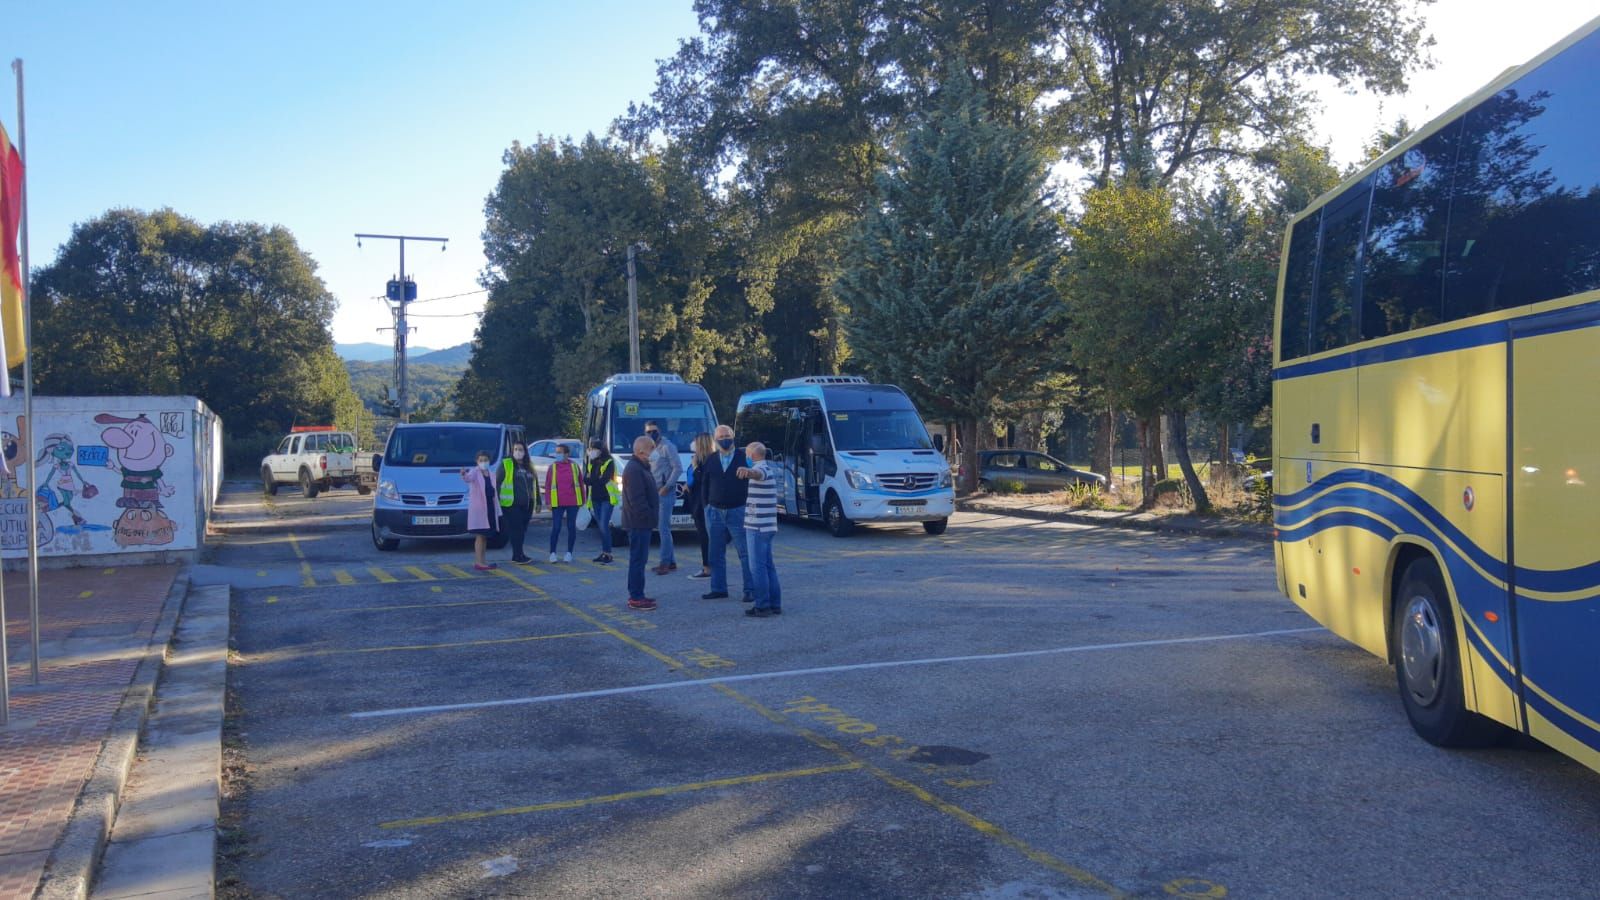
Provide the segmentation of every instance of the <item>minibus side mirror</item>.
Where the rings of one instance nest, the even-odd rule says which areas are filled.
[[[938,452],[943,453],[945,449],[945,438],[943,434],[935,434],[933,437],[933,446]]]

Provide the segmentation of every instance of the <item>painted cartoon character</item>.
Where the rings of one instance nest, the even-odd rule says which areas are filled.
[[[161,467],[174,451],[155,425],[143,414],[130,418],[103,413],[94,417],[97,424],[117,426],[102,431],[103,442],[117,451],[118,460],[115,467],[122,473],[123,495],[115,504],[122,509],[162,509],[161,498],[173,496],[175,488],[164,483]]]
[[[4,457],[3,482],[0,486],[0,493],[7,497],[21,497],[26,493],[20,485],[18,467],[29,464],[26,457],[27,437],[26,418],[20,415],[16,419],[16,434],[0,430],[0,446]]]
[[[73,504],[74,497],[80,495],[85,500],[93,498],[98,492],[98,488],[86,480],[76,466],[76,447],[71,437],[63,433],[54,433],[46,436],[36,463],[42,471],[47,463],[52,467],[44,476],[38,490],[41,500],[48,509],[63,508],[70,514],[73,524],[80,527],[87,524]]]

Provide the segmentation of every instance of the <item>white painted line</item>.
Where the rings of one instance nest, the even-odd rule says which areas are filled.
[[[352,718],[370,718],[450,712],[508,706],[527,705],[634,694],[695,687],[711,684],[745,682],[878,669],[966,662],[992,661],[1062,654],[1229,641],[1325,631],[1320,626],[1233,634],[1072,646],[1000,653],[886,661],[713,677],[576,692],[464,703],[372,710],[347,714]]]

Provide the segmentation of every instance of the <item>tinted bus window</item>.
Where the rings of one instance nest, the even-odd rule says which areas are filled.
[[[1449,319],[1564,297],[1600,287],[1600,129],[1595,103],[1594,73],[1600,70],[1600,33],[1595,33],[1469,112],[1465,120],[1447,253],[1446,314]]]
[[[1281,358],[1287,360],[1306,355],[1309,347],[1309,315],[1321,214],[1319,210],[1296,223],[1291,233],[1283,291],[1282,314],[1279,339]]]
[[[1378,338],[1439,323],[1442,319],[1443,289],[1443,248],[1449,217],[1451,177],[1458,124],[1449,126],[1401,154],[1376,173],[1365,248],[1361,326],[1363,339]]]
[[[709,403],[699,400],[680,400],[650,399],[630,400],[613,398],[611,402],[611,453],[625,455],[631,453],[634,440],[645,433],[645,424],[652,421],[657,423],[665,438],[669,440],[682,452],[692,452],[692,445],[697,434],[714,432],[714,417]]]
[[[1313,307],[1312,352],[1342,348],[1354,340],[1359,296],[1359,262],[1361,245],[1370,192],[1370,183],[1362,183],[1324,207],[1322,235]]]

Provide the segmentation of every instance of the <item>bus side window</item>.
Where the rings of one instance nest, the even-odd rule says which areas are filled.
[[[1361,252],[1371,192],[1369,181],[1330,203],[1324,208],[1322,218],[1322,236],[1312,314],[1311,351],[1316,352],[1337,349],[1354,342],[1361,287]]]
[[[1319,209],[1294,225],[1289,240],[1288,259],[1283,290],[1279,340],[1281,360],[1286,361],[1306,355],[1309,351],[1309,318],[1321,217]]]

